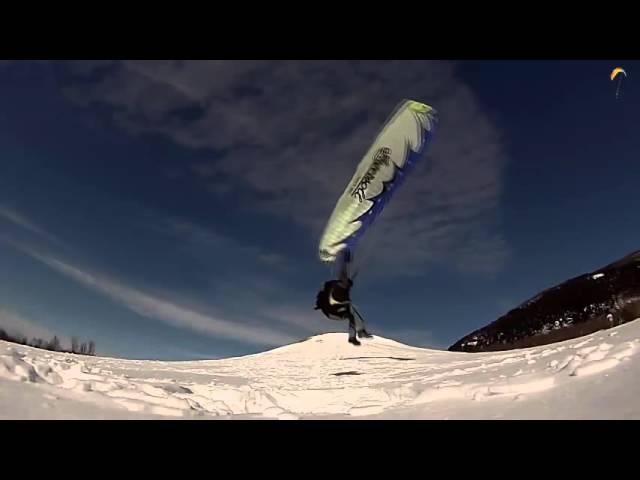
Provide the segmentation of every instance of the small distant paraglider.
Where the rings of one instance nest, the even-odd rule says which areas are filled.
[[[618,82],[616,90],[616,99],[618,99],[622,80],[623,77],[627,78],[627,74],[624,69],[620,67],[615,67],[612,71],[610,75],[610,80],[613,81],[617,78]]]

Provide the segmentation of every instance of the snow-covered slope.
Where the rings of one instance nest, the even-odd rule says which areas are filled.
[[[274,418],[281,419],[336,418],[458,419],[467,418],[640,418],[640,355],[640,320],[625,325],[577,339],[543,347],[497,353],[472,354],[440,351],[411,347],[378,336],[357,348],[348,344],[344,333],[327,334],[260,354],[224,360],[183,362],[137,361],[61,354],[0,342],[0,418]]]

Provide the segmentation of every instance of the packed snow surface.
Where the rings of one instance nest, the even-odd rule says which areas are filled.
[[[201,419],[621,419],[640,419],[640,320],[616,328],[556,344],[497,353],[458,353],[413,347],[380,337],[365,340],[360,348],[348,344],[345,332],[326,334],[260,354],[221,360],[179,362],[126,360],[55,353],[0,341],[0,419],[131,419],[150,418]]]

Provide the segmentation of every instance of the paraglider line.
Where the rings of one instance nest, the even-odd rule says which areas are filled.
[[[354,304],[352,303],[351,305],[352,309],[356,315],[360,318],[363,323],[365,322],[364,318],[362,316],[356,308]]]

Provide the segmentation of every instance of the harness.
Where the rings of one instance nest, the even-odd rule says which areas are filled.
[[[340,282],[335,279],[324,284],[323,289],[317,294],[315,310],[321,310],[326,317],[333,320],[343,320],[347,318],[350,312],[351,303],[348,290],[340,287]]]

